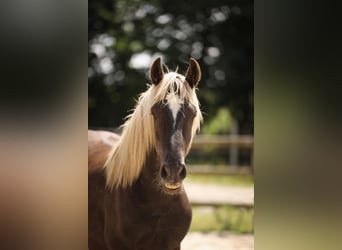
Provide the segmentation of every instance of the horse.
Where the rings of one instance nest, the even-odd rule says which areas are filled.
[[[153,61],[149,70],[151,82],[146,91],[141,94],[133,111],[122,126],[122,132],[120,136],[114,134],[98,135],[93,131],[91,137],[97,137],[89,146],[89,157],[97,160],[89,160],[88,175],[88,215],[88,245],[90,250],[112,249],[119,250],[181,250],[181,242],[187,233],[191,224],[192,214],[191,206],[183,185],[183,181],[187,173],[185,158],[189,152],[194,135],[199,130],[202,119],[199,102],[196,93],[197,87],[201,77],[201,71],[198,62],[191,57],[185,76],[175,72],[164,72],[160,57]],[[97,146],[102,149],[96,150]]]

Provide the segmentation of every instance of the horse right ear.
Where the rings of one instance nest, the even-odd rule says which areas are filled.
[[[191,88],[197,87],[198,84],[201,78],[201,71],[200,67],[198,63],[195,59],[191,58],[190,59],[190,63],[188,68],[185,74],[185,78]]]
[[[156,59],[155,59],[151,66],[150,71],[150,77],[153,84],[158,85],[163,78],[164,77],[164,73],[163,68],[161,62],[161,58],[159,57]]]

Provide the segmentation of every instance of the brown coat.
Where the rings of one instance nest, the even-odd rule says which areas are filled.
[[[129,188],[125,189],[121,188],[111,191],[106,188],[103,168],[107,155],[111,148],[110,144],[114,145],[120,137],[112,133],[104,132],[88,131],[89,153],[88,200],[88,245],[90,250],[103,250],[107,249],[124,250],[176,250],[180,249],[180,243],[188,231],[191,221],[192,214],[190,205],[185,190],[176,195],[165,195],[151,185],[156,169],[155,155],[151,155],[147,157],[146,165],[137,181]]]

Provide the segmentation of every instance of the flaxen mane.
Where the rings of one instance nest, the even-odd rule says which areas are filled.
[[[197,111],[196,117],[194,118],[192,130],[192,138],[200,126],[202,116],[199,107],[199,103],[195,92],[195,88],[191,88],[188,84],[184,83],[185,77],[175,72],[171,72],[164,75],[164,77],[158,85],[153,84],[149,86],[147,91],[141,94],[133,113],[128,116],[126,121],[123,125],[123,130],[122,135],[118,143],[112,149],[105,164],[105,169],[107,185],[110,189],[121,187],[128,187],[137,179],[145,162],[147,153],[151,151],[155,144],[155,134],[153,118],[151,114],[151,109],[154,104],[158,102],[167,102],[167,95],[179,95],[181,101],[187,101],[196,107]]]

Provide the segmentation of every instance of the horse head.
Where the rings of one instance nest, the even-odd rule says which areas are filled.
[[[162,83],[167,89],[162,99],[154,104],[151,109],[151,114],[153,118],[155,133],[155,147],[160,163],[159,170],[161,186],[169,193],[175,193],[180,191],[182,182],[187,173],[185,162],[185,158],[189,151],[191,142],[194,134],[193,128],[198,125],[193,123],[195,118],[200,116],[199,112],[198,102],[194,102],[189,98],[198,84],[201,76],[201,71],[199,65],[196,60],[191,58],[189,66],[184,76],[173,72],[165,74],[159,57],[152,64],[150,71],[150,75],[152,83],[157,86]]]

